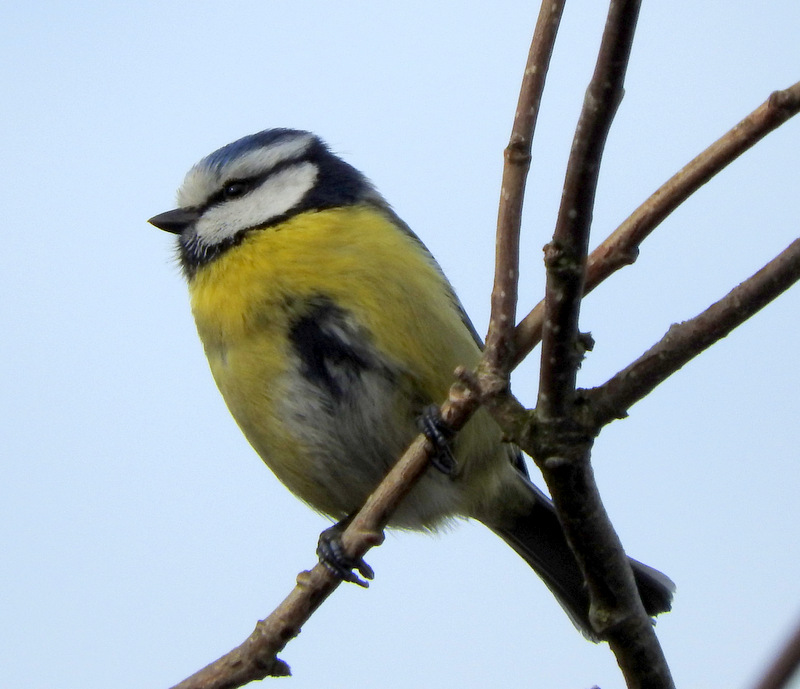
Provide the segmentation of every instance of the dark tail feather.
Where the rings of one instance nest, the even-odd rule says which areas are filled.
[[[588,638],[594,641],[599,641],[588,619],[589,602],[587,590],[577,563],[567,543],[553,506],[549,499],[532,484],[528,484],[536,495],[536,500],[531,510],[511,524],[500,527],[490,527],[514,549],[534,570],[555,596],[577,628]],[[630,562],[645,610],[649,615],[654,616],[670,610],[675,585],[666,575],[631,558]]]

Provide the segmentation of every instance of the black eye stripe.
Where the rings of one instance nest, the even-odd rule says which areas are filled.
[[[219,194],[222,201],[230,200],[244,196],[253,188],[253,181],[249,179],[243,180],[231,180],[225,184]]]
[[[203,208],[204,210],[212,206],[242,197],[259,186],[270,177],[284,170],[297,165],[308,160],[307,157],[302,157],[285,160],[278,163],[267,171],[261,174],[245,178],[231,178],[226,180],[218,191],[209,197]],[[243,188],[237,193],[231,194],[227,191],[233,186],[240,186]]]

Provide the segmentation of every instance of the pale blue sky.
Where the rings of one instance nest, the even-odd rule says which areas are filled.
[[[245,443],[214,387],[189,314],[185,286],[172,259],[172,238],[146,224],[146,218],[170,208],[185,171],[204,154],[242,135],[277,125],[312,129],[371,178],[437,256],[482,333],[487,322],[494,225],[502,157],[537,8],[533,2],[446,2],[6,3],[0,11],[3,249],[0,253],[0,406],[0,617],[0,664],[4,685],[28,689],[166,688],[234,646],[289,592],[297,572],[313,564],[317,533],[328,524],[286,492]],[[800,480],[797,421],[800,290],[796,288],[678,374],[600,437],[593,458],[606,505],[630,554],[667,572],[679,585],[673,613],[660,619],[658,631],[680,687],[746,687],[800,614]],[[623,684],[608,649],[585,642],[520,558],[479,524],[462,524],[440,538],[396,533],[369,555],[378,577],[368,592],[342,586],[282,654],[294,671],[293,687],[619,687]],[[622,105],[608,144],[597,196],[596,243],[665,179],[769,95],[800,79],[800,3],[645,1]],[[800,120],[785,125],[694,196],[645,243],[640,260],[590,297],[581,320],[598,342],[580,374],[584,387],[602,382],[659,338],[671,323],[693,316],[797,238]],[[542,296],[541,247],[552,227],[572,133],[602,30],[604,3],[572,2],[565,14],[539,127],[526,214],[521,309]],[[513,383],[526,404],[535,401],[536,364],[522,366]]]

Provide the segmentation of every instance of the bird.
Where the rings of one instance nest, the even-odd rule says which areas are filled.
[[[319,136],[302,130],[275,127],[237,139],[206,156],[190,169],[177,193],[177,207],[149,219],[150,224],[177,236],[177,258],[188,284],[192,314],[215,381],[231,414],[255,451],[290,492],[341,527],[356,513],[422,427],[442,441],[431,407],[446,399],[456,366],[474,367],[482,355],[482,342],[439,264],[363,173],[335,154]],[[458,518],[472,518],[486,525],[514,549],[545,583],[579,631],[594,642],[599,640],[589,618],[589,596],[580,568],[568,545],[552,502],[530,479],[520,450],[508,441],[487,412],[480,408],[431,464],[391,518],[390,528],[431,531]],[[662,573],[631,558],[630,562],[645,610],[651,617],[670,610],[675,584]],[[344,578],[359,581],[342,570],[350,567],[333,539],[319,541],[321,560]]]

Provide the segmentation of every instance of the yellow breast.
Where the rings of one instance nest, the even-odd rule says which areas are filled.
[[[297,358],[290,349],[289,330],[314,299],[324,298],[341,309],[363,330],[389,370],[398,372],[400,393],[393,403],[407,406],[406,415],[410,418],[412,406],[424,402],[440,402],[445,399],[456,365],[474,366],[480,353],[453,300],[448,284],[417,240],[391,222],[386,215],[371,207],[352,207],[300,214],[274,227],[255,231],[197,272],[190,285],[192,310],[214,376],[231,412],[250,442],[280,479],[295,493],[325,513],[336,514],[345,507],[327,502],[332,494],[319,479],[324,471],[318,452],[309,451],[303,441],[313,429],[301,430],[287,423],[286,408],[298,386]],[[374,485],[364,485],[365,496]]]
[[[288,321],[311,298],[323,296],[350,313],[371,334],[377,347],[418,380],[432,400],[443,399],[452,379],[452,371],[457,364],[474,365],[480,353],[451,299],[446,282],[417,241],[401,230],[377,209],[361,206],[302,213],[277,226],[253,232],[245,240],[200,270],[190,285],[192,308],[199,332],[209,356],[224,357],[227,350],[257,336],[266,358],[283,359]]]

